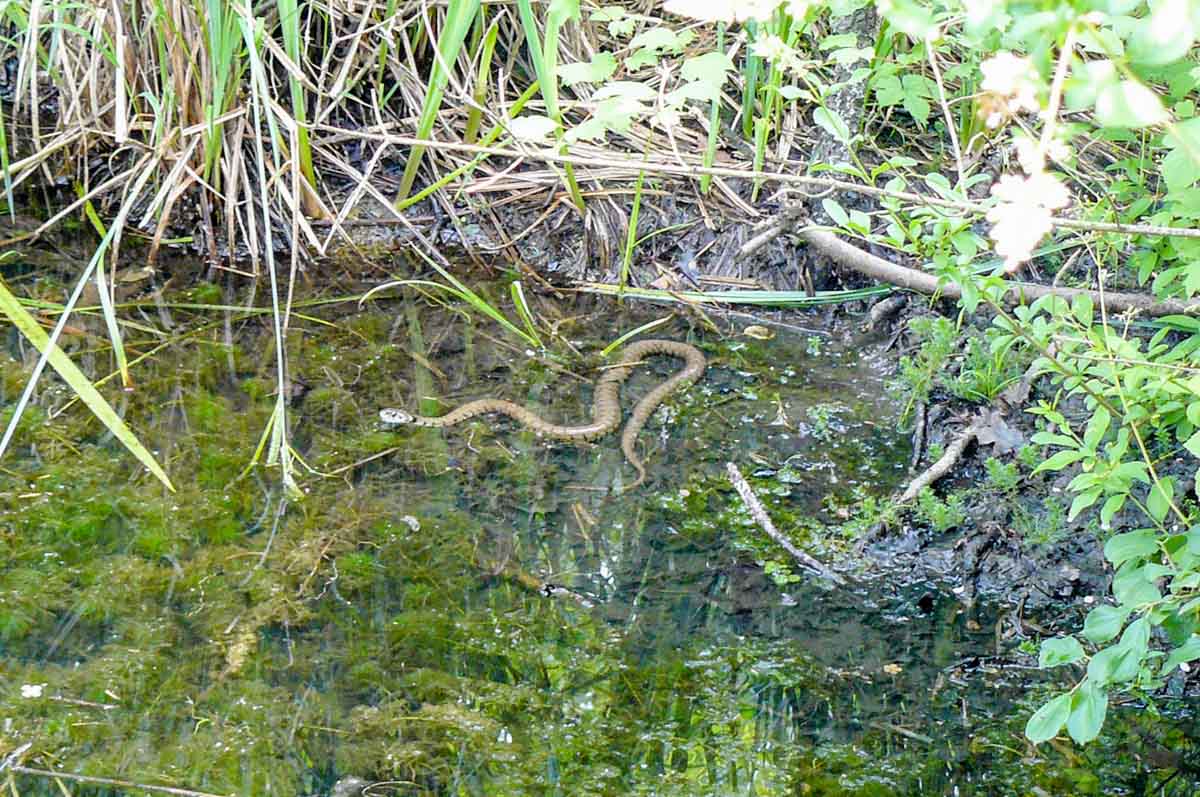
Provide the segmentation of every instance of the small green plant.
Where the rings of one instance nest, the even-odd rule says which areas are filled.
[[[964,400],[991,404],[1004,389],[1020,379],[1023,368],[1011,355],[1011,347],[994,348],[978,337],[972,336],[967,339],[966,350],[956,377],[944,380],[944,384],[951,393]]]
[[[917,404],[927,403],[957,346],[957,332],[954,325],[949,319],[939,316],[924,316],[910,319],[909,330],[918,347],[915,353],[901,358],[897,375],[893,387],[899,394],[908,396],[904,416]]]
[[[1056,543],[1067,535],[1067,509],[1063,502],[1052,496],[1044,500],[1039,507],[1029,507],[1023,504],[1017,504],[1013,511],[1012,526],[1021,539],[1032,545],[1047,545]]]
[[[1007,463],[995,457],[989,457],[985,462],[985,469],[988,479],[989,487],[1000,492],[1006,493],[1014,491],[1019,486],[1021,478],[1019,467],[1016,463]]]
[[[842,428],[837,422],[837,414],[841,408],[837,404],[823,403],[807,407],[805,414],[811,426],[811,434],[815,439],[828,441],[833,438]]]
[[[952,494],[945,499],[939,499],[929,487],[918,493],[916,508],[917,517],[925,521],[936,531],[940,533],[960,526],[966,519],[966,514],[962,495]]]

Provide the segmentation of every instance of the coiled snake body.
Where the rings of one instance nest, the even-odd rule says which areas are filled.
[[[621,447],[626,458],[638,472],[638,479],[624,489],[629,490],[639,486],[646,478],[644,465],[634,449],[637,436],[653,412],[671,392],[694,383],[703,373],[707,364],[703,354],[693,346],[675,341],[650,339],[635,342],[624,348],[620,360],[604,372],[595,387],[591,423],[573,426],[554,424],[523,407],[507,400],[483,399],[470,402],[440,417],[419,416],[400,409],[391,408],[380,410],[380,419],[386,424],[406,424],[426,427],[445,428],[485,413],[502,413],[544,436],[562,440],[592,441],[609,434],[619,425],[621,419],[619,389],[638,363],[647,355],[660,354],[678,357],[685,361],[684,367],[655,388],[637,403],[622,434]]]

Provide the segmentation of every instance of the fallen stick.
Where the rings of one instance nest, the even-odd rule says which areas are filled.
[[[755,521],[773,540],[782,547],[800,564],[838,585],[845,585],[845,581],[839,576],[813,557],[797,548],[792,542],[779,532],[743,475],[733,462],[727,462],[726,468],[730,480]]]
[[[898,499],[898,503],[902,504],[912,500],[925,488],[946,474],[960,461],[967,446],[978,437],[982,422],[976,418],[946,449],[943,455],[926,470],[913,480]]]
[[[940,283],[937,276],[923,271],[892,263],[848,243],[829,231],[810,227],[796,231],[797,236],[840,265],[876,280],[927,295],[938,295],[951,299],[961,299],[961,288],[953,283]],[[1105,306],[1111,314],[1133,310],[1152,317],[1180,314],[1200,314],[1200,301],[1187,302],[1171,299],[1160,301],[1149,295],[1043,285],[1034,283],[1010,281],[1003,299],[1010,304],[1018,304],[1050,295],[1059,296],[1069,301],[1077,295],[1088,295],[1096,306]]]

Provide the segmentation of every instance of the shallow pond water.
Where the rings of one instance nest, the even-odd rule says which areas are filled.
[[[949,588],[857,566],[836,520],[858,499],[889,494],[906,479],[910,444],[899,420],[902,398],[887,392],[888,360],[846,324],[775,330],[771,341],[745,335],[745,322],[670,319],[651,335],[692,342],[709,358],[705,377],[657,411],[638,440],[650,477],[635,491],[613,493],[634,477],[613,436],[586,445],[547,441],[501,418],[475,419],[451,430],[381,428],[376,411],[387,405],[438,413],[476,397],[505,397],[565,422],[588,418],[598,350],[620,334],[667,312],[584,298],[533,302],[548,346],[538,355],[509,333],[417,295],[375,304],[304,307],[288,332],[290,428],[303,499],[285,500],[276,468],[246,469],[274,405],[272,331],[258,318],[185,317],[169,345],[135,367],[136,392],[107,394],[168,467],[180,490],[171,495],[130,464],[128,455],[50,381],[0,473],[0,677],[0,759],[27,744],[16,765],[228,794],[325,794],[349,777],[390,781],[373,795],[1193,794],[1195,742],[1176,705],[1115,707],[1102,740],[1087,748],[1027,745],[1019,735],[1044,679],[1011,659],[1001,611],[959,603]],[[756,525],[726,479],[726,462],[738,464],[779,526],[799,547],[837,567],[854,585],[838,589],[795,565]],[[10,338],[0,403],[8,414],[31,358]],[[637,371],[623,390],[625,409],[678,365],[660,357]],[[20,773],[10,782],[14,795],[62,794],[45,778]],[[71,794],[137,794],[140,790],[63,782]],[[131,335],[130,350],[145,352],[162,341]],[[80,359],[101,360],[87,342],[78,344]],[[214,301],[203,285],[185,300]]]

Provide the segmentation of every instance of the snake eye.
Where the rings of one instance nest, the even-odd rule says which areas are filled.
[[[413,422],[415,416],[403,410],[394,408],[387,408],[379,411],[379,417],[383,423],[393,425],[407,424]]]

